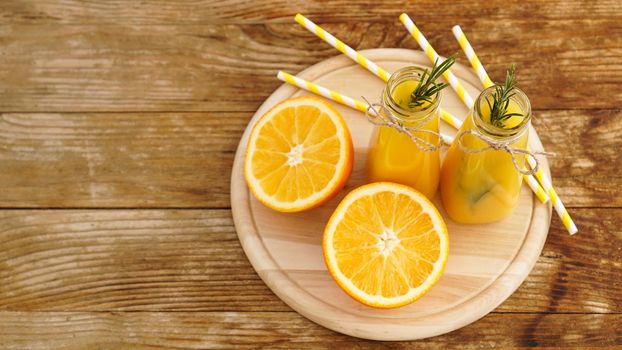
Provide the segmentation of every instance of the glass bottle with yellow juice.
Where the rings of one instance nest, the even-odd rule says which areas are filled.
[[[441,171],[441,198],[446,211],[453,220],[462,223],[487,223],[501,220],[510,215],[518,202],[523,178],[518,169],[525,169],[525,155],[520,153],[510,154],[506,147],[523,150],[527,148],[531,111],[530,103],[526,95],[513,85],[513,68],[511,68],[504,86],[497,85],[484,90],[477,99],[473,108],[446,154]]]
[[[367,171],[369,180],[373,182],[380,181],[387,181],[399,183],[413,187],[429,198],[433,197],[438,187],[440,170],[439,135],[439,106],[441,99],[441,91],[447,84],[434,82],[453,62],[453,57],[429,71],[416,67],[409,67],[403,68],[393,73],[384,90],[381,99],[381,108],[379,112],[399,123],[410,130],[410,136],[403,132],[391,126],[377,126],[372,136],[367,161]],[[411,137],[417,138],[417,143]]]

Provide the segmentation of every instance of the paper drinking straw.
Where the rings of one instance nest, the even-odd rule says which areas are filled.
[[[362,55],[331,34],[302,15],[299,12],[295,17],[296,22],[297,22],[305,28],[353,60],[363,67],[382,79],[386,83],[391,75],[385,70],[381,68],[373,62]]]
[[[569,214],[550,182],[541,169],[538,169],[535,175],[547,192],[555,209],[561,220],[563,224],[570,234],[573,235],[577,233],[578,229]]]
[[[455,25],[452,29],[453,34],[458,41],[463,51],[467,57],[477,75],[485,88],[494,85],[473,49],[459,25]]]
[[[549,197],[546,192],[540,184],[533,175],[523,175],[523,178],[527,183],[537,197],[542,203],[546,203],[549,199]]]
[[[329,99],[344,105],[358,110],[362,112],[367,112],[367,106],[364,102],[349,97],[339,93],[295,76],[279,70],[277,77],[278,79],[297,87]]]
[[[280,70],[277,75],[278,79],[294,86],[331,100],[364,113],[367,111],[367,104],[362,101],[355,99],[324,87],[287,73]],[[453,137],[440,133],[442,140],[449,144],[453,142]]]
[[[400,16],[400,20],[418,43],[432,62],[440,61],[440,57],[421,32],[407,14],[403,13]],[[474,107],[474,101],[455,75],[448,69],[443,75],[453,89],[457,94],[463,103],[470,109]],[[546,203],[549,199],[547,194],[532,175],[524,175],[523,177],[527,184],[542,203]],[[454,127],[459,128],[462,123],[456,123],[456,120],[451,120],[447,117],[441,114],[442,119]]]
[[[441,113],[441,119],[442,119],[451,126],[455,128],[455,129],[459,129],[461,124],[462,124],[462,121],[453,115],[444,110],[439,108]]]
[[[297,13],[295,20],[301,25],[357,63],[387,83],[390,76],[388,72],[350,47],[340,40],[302,15]],[[526,180],[530,187],[541,201],[545,202],[549,199],[533,177]],[[440,109],[441,118],[446,122],[458,130],[462,122],[459,119],[442,109]],[[321,93],[317,89],[317,85],[307,82],[311,85],[302,84],[299,87],[321,95],[328,98],[328,91]],[[300,79],[290,75],[290,80]],[[448,140],[445,134],[443,139]],[[456,77],[455,81],[459,83]],[[317,92],[312,90],[316,88]],[[337,100],[336,101],[340,103],[345,104]]]
[[[441,61],[440,57],[421,32],[407,14],[402,13],[399,18],[406,28],[415,39],[426,54],[431,62]],[[474,105],[474,100],[466,90],[455,75],[450,70],[446,70],[443,75],[444,77],[449,83],[452,88],[457,94],[462,102],[470,109],[472,109]],[[454,127],[458,128],[461,126],[462,122],[457,123],[455,119],[450,121],[448,117],[444,117],[444,120]]]
[[[384,81],[387,82],[391,74],[371,60],[365,57],[328,32],[305,17],[300,14],[296,14],[295,19],[298,23],[317,36],[369,71]],[[438,108],[442,119],[452,126],[457,129],[458,129],[462,121],[442,108]]]
[[[438,61],[442,61],[440,57],[407,14],[402,13],[399,18],[406,28],[417,42],[432,62]],[[474,104],[474,100],[468,93],[455,75],[450,70],[446,70],[443,75],[460,98],[468,108],[472,108]]]
[[[550,181],[541,168],[539,168],[535,174],[536,177],[550,198],[553,205],[563,224],[570,234],[573,235],[579,231],[553,187]],[[475,52],[459,25],[455,25],[452,29],[453,34],[458,41],[465,54],[471,63],[473,69],[478,76],[483,86],[486,88],[494,85],[488,75],[483,65],[482,65]],[[529,163],[532,168],[535,168],[536,164],[535,160],[531,157],[527,157]]]

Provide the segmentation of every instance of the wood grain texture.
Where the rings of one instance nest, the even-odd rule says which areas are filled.
[[[487,1],[354,1],[218,0],[129,2],[118,0],[102,2],[9,0],[0,4],[0,208],[101,208],[84,210],[0,210],[0,349],[51,349],[117,348],[126,349],[273,348],[444,349],[621,347],[622,311],[622,189],[620,170],[622,82],[622,4],[617,0]],[[451,25],[461,24],[493,79],[500,80],[510,62],[518,63],[519,84],[526,90],[536,111],[534,123],[546,148],[558,154],[550,160],[555,184],[581,230],[578,236],[569,237],[554,216],[548,241],[534,269],[523,285],[492,314],[456,332],[418,342],[380,343],[363,341],[331,332],[294,313],[266,287],[251,267],[239,245],[229,211],[229,177],[235,146],[253,112],[280,83],[274,77],[279,68],[294,73],[338,53],[293,22],[293,15],[300,11],[357,49],[380,47],[418,48],[396,20],[400,12],[408,11],[441,55],[460,51],[450,32]],[[173,208],[224,208],[216,210],[181,210]],[[167,210],[140,210],[136,207],[171,208]]]
[[[34,3],[18,2],[4,2],[0,7],[0,23],[127,23],[135,24],[206,23],[244,23],[287,22],[291,21],[291,16],[297,12],[316,17],[323,21],[363,21],[367,22],[392,21],[404,10],[417,15],[418,20],[433,20],[447,16],[464,19],[485,17],[497,20],[531,17],[536,13],[538,18],[550,20],[589,18],[620,18],[622,14],[622,7],[618,1],[612,0],[589,1],[583,0],[569,0],[514,2],[499,0],[486,1],[468,0],[457,2],[448,0],[432,1],[397,0],[375,1],[371,0],[355,1],[342,0],[324,1],[317,0],[305,1],[272,0],[268,1],[218,0],[207,0],[187,2],[174,2],[162,0],[128,4],[122,0],[115,0],[104,2],[85,2],[74,0],[60,2],[45,0]]]
[[[290,24],[180,25],[77,25],[46,24],[34,25],[13,24],[3,26],[0,31],[3,53],[0,57],[0,112],[131,111],[255,111],[261,102],[280,84],[274,77],[279,69],[294,73],[338,53],[292,21]],[[472,19],[460,21],[494,80],[501,80],[510,62],[518,65],[518,81],[530,98],[535,109],[562,109],[619,108],[622,103],[622,70],[618,63],[622,58],[622,28],[618,19],[580,19],[561,21],[510,19]],[[395,18],[394,22],[326,23],[327,29],[357,49],[383,47],[419,48]],[[460,50],[449,29],[457,22],[456,17],[440,17],[430,21],[418,21],[420,26],[439,53],[448,55]],[[595,92],[602,92],[599,98],[594,97]]]
[[[64,114],[0,114],[0,206],[9,207],[229,207],[229,180],[234,150],[249,118],[246,113],[117,113],[101,114],[68,113]]]
[[[520,288],[503,304],[497,310],[501,312],[515,312],[519,310],[530,310],[527,312],[598,313],[622,313],[622,281],[619,277],[622,273],[622,209],[584,208],[586,209],[572,209],[573,217],[580,227],[581,235],[569,236],[557,216],[553,216],[549,236],[536,266]]]
[[[0,311],[0,345],[7,350],[27,348],[33,350],[54,348],[60,350],[102,348],[109,349],[135,349],[146,350],[167,348],[182,349],[292,349],[428,349],[432,348],[447,349],[526,348],[562,349],[588,347],[615,347],[622,345],[622,334],[618,331],[622,326],[622,315],[560,314],[491,314],[476,323],[451,333],[424,341],[406,342],[377,342],[360,340],[336,333],[317,325],[293,312],[189,312],[167,313],[146,312],[136,313],[35,312],[29,313]]]
[[[240,308],[245,311],[283,309],[281,300],[265,297],[269,292],[250,267],[239,245],[228,210],[204,211],[137,211],[133,210],[113,211],[0,211],[0,280],[0,309],[19,310],[229,310]]]
[[[229,210],[1,210],[0,218],[0,311],[238,311],[242,312],[291,310],[266,287],[253,270],[239,244]],[[581,234],[570,238],[557,218],[553,219],[548,240],[539,259],[531,273],[518,290],[496,310],[505,313],[622,313],[622,284],[619,277],[622,273],[622,209],[574,209],[574,218],[582,229]]]
[[[534,111],[533,124],[536,128],[546,150],[554,153],[554,156],[548,158],[551,169],[554,186],[566,205],[570,207],[622,207],[622,188],[618,183],[622,182],[620,169],[622,165],[622,154],[619,150],[622,145],[622,111],[617,110],[553,111]],[[610,174],[601,177],[600,174]]]
[[[199,113],[0,113],[0,208],[35,208],[100,207],[105,208],[148,207],[229,208],[229,179],[235,148],[252,114],[244,112]],[[622,156],[618,151],[622,138],[622,112],[614,110],[561,110],[542,111],[536,110],[533,120],[546,149],[557,154],[549,159],[555,186],[567,207],[622,207],[622,179],[619,172]]]

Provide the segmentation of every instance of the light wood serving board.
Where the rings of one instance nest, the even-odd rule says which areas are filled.
[[[258,274],[277,296],[302,315],[330,329],[357,337],[380,340],[413,340],[442,334],[462,327],[486,315],[512,294],[528,275],[538,258],[547,236],[551,215],[551,206],[541,204],[524,184],[518,205],[511,217],[502,222],[484,225],[462,225],[452,222],[445,214],[438,196],[433,200],[446,219],[450,240],[450,253],[444,274],[430,292],[414,303],[397,309],[384,310],[372,308],[359,303],[343,292],[327,272],[322,255],[321,241],[324,227],[333,210],[346,193],[366,182],[364,167],[372,126],[362,113],[330,101],[343,115],[353,136],[355,159],[353,172],[346,186],[337,197],[319,208],[307,212],[292,214],[279,213],[263,206],[250,193],[243,177],[243,164],[249,131],[258,118],[274,105],[286,98],[310,94],[288,85],[283,85],[274,92],[256,112],[240,142],[233,166],[231,184],[231,199],[233,216],[238,236],[245,252]],[[301,72],[299,76],[355,98],[366,97],[369,101],[378,102],[385,83],[343,56],[337,56],[319,63]],[[361,52],[391,72],[407,65],[431,66],[423,52],[403,49],[372,49]],[[467,67],[457,64],[451,69],[463,82],[474,98],[482,91],[477,77]],[[441,106],[458,117],[464,118],[468,111],[449,87],[444,93]],[[536,132],[530,129],[530,143],[531,149],[541,150],[542,146]],[[453,135],[456,131],[444,124],[441,131]],[[541,158],[541,167],[549,173],[547,161]]]

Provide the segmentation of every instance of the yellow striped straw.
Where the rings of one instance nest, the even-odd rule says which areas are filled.
[[[523,175],[524,180],[532,190],[537,197],[542,203],[546,203],[549,199],[549,197],[546,192],[540,184],[533,175]]]
[[[547,192],[555,209],[567,231],[572,235],[576,234],[578,231],[578,229],[561,200],[554,189],[551,183],[541,169],[538,169],[535,175]],[[530,164],[533,168],[535,166],[535,162],[531,159]]]
[[[367,104],[362,101],[355,99],[335,91],[287,73],[280,70],[277,75],[278,79],[294,86],[331,100],[364,113],[367,111]],[[449,144],[453,142],[453,137],[445,134],[441,133],[441,137],[443,141]]]
[[[391,75],[385,70],[381,68],[373,62],[362,55],[328,32],[305,17],[301,14],[296,14],[295,19],[298,23],[311,32],[356,62],[363,67],[382,79],[386,83]]]
[[[442,119],[451,126],[456,129],[459,129],[462,123],[462,121],[456,117],[445,110],[439,108],[441,113],[441,119]]]
[[[347,45],[343,42],[302,15],[297,13],[295,20],[304,27],[357,63],[384,81],[387,82],[391,74],[379,66],[375,63]],[[438,108],[442,119],[452,126],[457,129],[458,129],[462,121],[442,108]]]
[[[563,224],[570,234],[573,235],[579,231],[553,187],[550,181],[541,168],[534,174],[550,198],[553,205]],[[485,88],[487,88],[494,85],[488,75],[485,69],[479,60],[474,50],[459,25],[457,25],[452,28],[453,33],[465,54],[471,63],[473,69],[476,73]],[[535,167],[537,162],[531,157],[527,157],[529,163],[531,167]]]
[[[470,62],[475,72],[479,78],[485,88],[494,85],[473,49],[459,25],[455,25],[452,29],[452,31],[459,44]]]
[[[407,14],[403,13],[400,16],[400,20],[419,44],[431,61],[434,62],[438,59],[440,62],[440,57],[421,32]],[[455,75],[448,69],[443,76],[449,83],[452,88],[457,94],[463,103],[470,109],[474,107],[474,101]],[[524,175],[523,177],[528,186],[530,187],[536,196],[542,203],[546,203],[550,198],[532,175]],[[449,124],[459,129],[462,123],[461,121],[449,118],[448,116],[441,114],[441,118]]]
[[[399,16],[400,20],[406,28],[415,39],[431,61],[435,62],[437,59],[440,63],[442,61],[440,57],[407,14],[403,13]],[[455,75],[450,71],[448,70],[443,73],[444,78],[448,81],[451,86],[468,108],[472,108],[474,104],[474,100],[468,93]]]
[[[289,84],[308,91],[344,105],[363,112],[367,112],[367,106],[364,102],[352,98],[308,81],[292,75],[282,71],[279,71],[277,75],[278,79]]]

